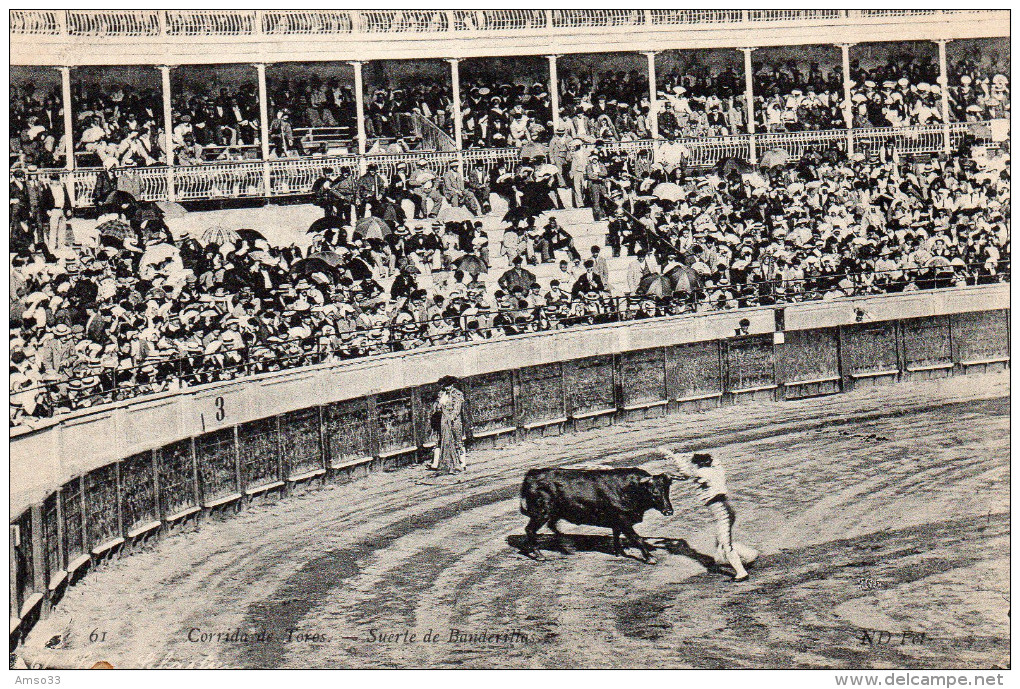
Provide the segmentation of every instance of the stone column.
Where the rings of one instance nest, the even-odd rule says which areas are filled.
[[[948,40],[941,39],[935,42],[938,44],[939,66],[939,81],[941,96],[941,109],[943,124],[943,152],[949,155],[951,148],[949,98],[948,86],[947,48]]]
[[[61,74],[63,117],[64,125],[64,144],[66,148],[66,157],[65,166],[67,171],[73,171],[76,166],[74,151],[73,130],[73,119],[72,102],[70,78],[70,67],[66,66],[58,67]]]
[[[551,113],[551,119],[552,125],[554,132],[560,121],[559,108],[558,76],[557,63],[558,55],[548,55],[547,58],[549,62],[549,81]]]
[[[457,151],[463,151],[463,113],[460,88],[459,67],[459,58],[452,58],[447,60],[450,65],[451,73],[452,97],[454,114],[454,138]]]
[[[744,56],[745,90],[745,99],[747,123],[747,132],[750,136],[750,162],[757,163],[757,155],[755,137],[755,132],[756,128],[755,121],[754,105],[753,82],[753,66],[751,54],[755,48],[740,48]]]
[[[847,152],[848,156],[852,156],[854,152],[853,129],[853,106],[852,101],[849,50],[852,44],[840,44],[842,60],[843,106],[843,115],[847,130]]]
[[[257,73],[259,100],[260,134],[260,144],[261,158],[263,162],[263,180],[264,193],[267,198],[272,195],[271,175],[268,161],[270,153],[268,101],[268,94],[266,74],[266,64],[256,62],[255,66]]]
[[[164,122],[163,121],[164,135],[164,147],[166,151],[167,181],[167,201],[176,202],[176,196],[174,166],[174,152],[172,107],[170,73],[172,66],[162,65],[157,68],[161,71]]]
[[[354,68],[354,85],[356,101],[357,138],[358,152],[358,156],[364,156],[367,149],[366,133],[365,128],[364,91],[361,61],[351,61],[350,63]]]
[[[655,60],[657,52],[653,51],[645,52],[647,59],[648,69],[649,91],[650,130],[653,140],[658,140],[659,136],[657,96],[657,80]]]

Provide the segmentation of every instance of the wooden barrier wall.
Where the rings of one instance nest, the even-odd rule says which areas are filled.
[[[428,419],[438,391],[434,382],[376,394],[369,394],[219,427],[189,438],[117,459],[68,479],[58,489],[11,520],[11,596],[12,644],[61,595],[62,589],[84,566],[192,515],[242,505],[253,496],[327,475],[332,479],[350,480],[377,468],[408,464],[423,458],[435,442]],[[874,322],[855,323],[642,348],[470,376],[464,379],[469,442],[490,444],[591,427],[624,419],[765,399],[793,399],[840,392],[856,386],[1008,367],[1009,363],[1009,310],[1004,309]]]

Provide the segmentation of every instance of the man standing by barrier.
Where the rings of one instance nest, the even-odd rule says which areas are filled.
[[[437,432],[438,456],[434,456],[433,464],[429,466],[449,475],[466,471],[464,435],[466,425],[465,400],[464,394],[460,389],[458,379],[452,376],[445,376],[437,382],[440,390],[432,412],[433,418],[437,417],[438,423],[432,426]]]

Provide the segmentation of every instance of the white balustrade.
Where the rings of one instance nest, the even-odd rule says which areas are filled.
[[[332,11],[322,10],[316,11],[296,10],[274,11],[266,10],[263,16],[263,30],[264,34],[281,35],[318,35],[351,34],[354,30],[354,24],[349,13],[344,11]]]
[[[456,151],[418,151],[400,154],[367,155],[362,159],[355,155],[273,159],[268,161],[271,196],[306,195],[324,167],[359,169],[359,163],[375,164],[384,176],[394,173],[398,164],[405,163],[412,170],[420,164],[440,175],[459,157]],[[250,198],[264,196],[262,161],[174,167],[177,200],[196,200],[220,198]],[[938,153],[943,150],[944,127],[939,124],[899,128],[865,128],[852,130],[856,152],[871,155],[890,143],[892,150],[902,155]],[[845,149],[849,130],[829,130],[754,134],[757,150],[784,149],[795,159],[810,151],[823,150],[835,145]],[[695,168],[711,167],[724,158],[750,158],[751,135],[708,137],[677,141],[689,150],[688,166]],[[167,201],[168,179],[166,167],[122,169],[121,174],[132,176],[138,183],[140,200]],[[99,169],[79,169],[74,171],[41,170],[33,174],[45,177],[54,172],[69,177],[79,206],[90,206]],[[516,148],[466,149],[461,156],[468,167],[481,163],[487,170],[502,162],[513,165],[520,161],[520,151]],[[991,126],[985,122],[950,124],[951,143],[955,146],[969,133],[980,143],[991,142]],[[605,141],[605,148],[611,152],[621,151],[632,158],[653,151],[653,141],[636,141]]]
[[[10,10],[10,35],[59,35],[63,33],[61,25],[61,16],[64,12],[56,11]]]
[[[155,10],[129,10],[115,11],[67,11],[67,30],[70,35],[83,36],[160,36],[159,12]]]
[[[296,36],[528,31],[579,28],[609,28],[623,26],[673,26],[719,24],[794,22],[814,23],[840,21],[852,24],[861,20],[909,19],[935,16],[972,14],[977,17],[997,10],[876,9],[847,11],[823,9],[787,10],[619,10],[585,9],[549,11],[527,10],[274,10],[99,10],[95,11],[15,10],[11,12],[10,35],[133,36],[243,36],[263,34]]]
[[[187,36],[206,36],[210,35],[227,36],[241,36],[254,34],[256,25],[254,11],[204,10],[167,10],[166,32],[168,35]]]
[[[634,9],[636,10],[557,10],[553,12],[553,26],[559,28],[599,28],[621,26],[637,26],[645,23],[644,10]]]

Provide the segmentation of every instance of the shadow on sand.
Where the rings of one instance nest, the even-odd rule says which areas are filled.
[[[562,545],[554,534],[538,534],[537,539],[538,548],[543,551],[557,551],[568,555],[577,552],[596,552],[616,556],[611,535],[565,534]],[[712,556],[700,552],[691,547],[685,539],[650,537],[645,539],[650,551],[662,550],[672,555],[680,555],[695,561],[710,572],[732,575],[732,568],[718,565]],[[525,535],[510,535],[506,540],[509,546],[516,549],[523,555],[530,556]],[[624,541],[624,556],[641,561],[640,557],[634,554],[637,550],[636,546]]]

